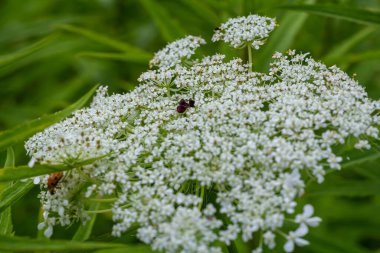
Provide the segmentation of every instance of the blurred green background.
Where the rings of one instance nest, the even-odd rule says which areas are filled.
[[[254,13],[276,17],[280,25],[260,51],[255,54],[254,62],[256,70],[263,71],[267,68],[270,57],[276,49],[282,51],[291,48],[306,52],[329,65],[336,65],[355,76],[373,99],[380,99],[380,25],[362,24],[337,18],[278,8],[280,4],[308,3],[313,4],[334,4],[335,6],[370,10],[380,12],[380,0],[277,1],[273,0],[84,0],[71,1],[47,0],[23,1],[19,0],[0,0],[0,130],[11,128],[23,122],[67,107],[97,83],[106,84],[111,92],[123,92],[133,89],[140,74],[147,69],[150,57],[168,42],[187,34],[199,35],[210,41],[214,29],[229,18]],[[339,173],[331,173],[323,185],[311,184],[301,202],[314,204],[317,215],[323,218],[321,226],[312,230],[307,239],[311,240],[311,247],[297,248],[295,252],[380,252],[380,168],[379,159],[368,163],[350,167]],[[37,187],[13,207],[13,219],[16,235],[36,237],[37,225],[39,212],[38,191]],[[110,240],[111,221],[109,216],[103,215],[98,217],[92,240]],[[226,54],[230,57],[237,56],[246,57],[245,52],[231,50],[224,45],[209,43],[200,53],[212,54],[218,51]],[[26,164],[28,160],[22,144],[15,145],[16,165]],[[58,230],[53,237],[70,239],[77,226]],[[136,241],[133,235],[128,235],[119,240]],[[5,152],[2,152],[0,162],[4,162]],[[356,152],[353,156],[361,156],[362,152]],[[245,253],[246,246],[240,250]]]

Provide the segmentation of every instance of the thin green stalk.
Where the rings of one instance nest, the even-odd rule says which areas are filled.
[[[228,250],[229,253],[238,253],[238,251],[235,243],[232,239],[227,246],[227,243],[226,246]],[[221,217],[221,218],[223,222],[223,227],[226,228],[227,228],[228,224],[228,221],[226,216],[222,214]]]
[[[114,202],[118,199],[116,198],[104,198],[106,199],[98,198],[88,198],[87,200],[91,202]]]
[[[248,58],[249,68],[249,72],[252,72],[252,47],[249,45],[247,45],[248,49]]]
[[[201,186],[201,192],[200,196],[202,200],[199,204],[198,207],[198,208],[200,211],[203,205],[204,196],[205,192],[205,187],[203,186]]]
[[[231,253],[238,253],[238,251],[236,245],[234,241],[230,241],[230,243],[231,244],[227,245],[228,252]]]
[[[86,210],[85,212],[88,214],[96,214],[103,213],[112,212],[113,209],[111,208],[107,209],[93,210]],[[127,204],[119,207],[123,208],[126,207],[130,207],[131,205],[129,204]]]

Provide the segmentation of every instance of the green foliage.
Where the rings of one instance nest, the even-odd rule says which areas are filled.
[[[6,131],[0,132],[0,150],[5,148],[18,142],[24,140],[32,135],[37,132],[42,130],[55,123],[70,115],[74,111],[80,108],[85,105],[92,96],[96,90],[97,86],[96,86],[90,90],[90,91],[77,101],[63,110],[53,114],[46,116],[30,121],[26,122]]]
[[[0,225],[1,223],[0,230],[0,236],[3,235],[9,236],[12,235],[13,230],[12,217],[10,204],[3,205],[5,198],[2,196],[0,204]],[[15,158],[13,148],[9,147],[7,151],[7,157],[5,162],[5,166],[7,167],[14,166],[15,162]],[[12,188],[13,183],[10,183],[4,185],[7,185]],[[2,193],[0,196],[3,195]]]
[[[47,165],[35,164],[32,169],[27,165],[9,168],[9,167],[0,170],[0,182],[4,182],[22,179],[25,179],[37,176],[48,174],[55,172],[69,170],[74,168],[78,168],[85,165],[93,163],[98,160],[105,156],[100,156],[102,157],[97,157],[89,159],[83,160],[76,160],[72,162],[65,164],[51,165]]]
[[[7,155],[2,152],[1,161],[5,168],[0,169],[0,251],[26,252],[57,251],[94,251],[98,253],[137,252],[152,252],[149,247],[139,244],[133,235],[128,235],[115,242],[109,234],[111,217],[108,213],[92,214],[90,222],[77,227],[75,235],[65,230],[60,231],[60,240],[30,239],[19,235],[34,234],[38,218],[31,215],[22,227],[11,221],[31,208],[39,210],[39,202],[35,195],[31,181],[23,182],[18,180],[61,170],[68,170],[94,161],[78,161],[74,164],[26,167],[27,159],[21,143],[35,133],[59,121],[87,103],[97,87],[91,88],[94,83],[105,83],[113,91],[121,92],[133,88],[137,78],[146,68],[154,52],[168,42],[187,34],[200,35],[209,40],[213,29],[230,17],[252,13],[264,14],[278,19],[279,26],[254,58],[254,69],[263,71],[268,67],[273,53],[291,48],[311,53],[314,58],[321,59],[328,65],[337,65],[352,75],[356,72],[359,82],[363,84],[372,98],[380,98],[380,35],[380,3],[375,1],[349,0],[296,1],[255,0],[185,0],[171,1],[167,0],[53,1],[47,0],[35,1],[6,0],[0,2],[0,130],[0,150],[8,149]],[[362,158],[361,151],[354,151],[353,156],[358,158],[346,163],[340,172],[331,172],[322,185],[311,181],[302,200],[315,206],[317,215],[324,219],[319,228],[310,232],[308,239],[312,244],[306,248],[298,248],[296,252],[324,252],[328,253],[349,252],[380,252],[380,195],[380,164],[378,152]],[[227,55],[232,57],[237,53],[221,45],[209,43],[204,52],[212,55],[214,46],[222,46]],[[240,252],[250,252],[248,246],[239,241],[236,246]],[[100,203],[95,203],[90,210],[97,211]],[[78,94],[87,94],[78,100]]]
[[[140,2],[147,11],[158,28],[163,38],[167,41],[172,41],[186,35],[184,30],[173,17],[171,17],[163,7],[155,0],[141,0]]]
[[[308,14],[302,13],[288,13],[281,19],[281,26],[278,27],[269,38],[268,44],[266,44],[263,50],[258,53],[257,62],[261,64],[257,67],[259,71],[263,71],[268,69],[272,54],[277,51],[281,52],[288,49],[296,38],[296,36],[306,20]]]
[[[96,213],[92,213],[89,221],[87,221],[85,225],[79,226],[79,227],[76,232],[72,239],[74,241],[85,241],[90,238],[95,222],[97,214]],[[99,202],[95,202],[90,206],[88,210],[93,211],[99,210],[100,204]]]
[[[364,10],[344,7],[337,5],[285,5],[278,8],[308,12],[314,14],[336,18],[348,20],[354,22],[375,25],[380,25],[380,12],[375,12]]]
[[[122,244],[112,243],[90,242],[65,241],[63,240],[49,241],[45,240],[33,239],[26,238],[13,236],[14,237],[4,236],[0,236],[0,250],[10,250],[14,252],[37,251],[49,250],[58,251],[85,251],[98,249],[113,248],[123,248],[126,253],[130,248]]]
[[[34,185],[32,181],[25,182],[17,181],[17,182],[13,184],[9,184],[9,186],[0,193],[0,212],[7,208],[7,207],[11,206],[17,201],[30,191]]]

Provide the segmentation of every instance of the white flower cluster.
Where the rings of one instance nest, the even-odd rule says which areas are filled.
[[[276,20],[271,18],[255,15],[250,15],[246,17],[241,17],[230,19],[225,23],[221,24],[215,31],[212,41],[219,41],[221,40],[227,43],[231,46],[235,48],[239,48],[247,44],[247,45],[257,49],[264,44],[264,40],[268,37],[270,32],[274,29],[276,25]]]
[[[186,37],[178,40],[172,43],[170,43],[164,48],[156,53],[153,58],[150,62],[150,67],[156,66],[159,67],[171,67],[175,65],[180,63],[183,58],[189,59],[195,52],[197,48],[206,43],[204,39],[200,37],[190,35]]]
[[[48,190],[41,193],[45,220],[39,227],[48,237],[52,234],[53,226],[59,223],[65,225],[78,218],[87,219],[84,201],[94,196],[116,198],[112,206],[114,224],[113,235],[120,236],[135,224],[140,224],[136,235],[154,249],[169,252],[221,252],[220,243],[230,244],[240,236],[245,242],[255,237],[262,237],[254,252],[261,252],[263,247],[275,248],[278,236],[285,238],[284,250],[291,253],[295,247],[309,244],[304,238],[310,227],[317,226],[321,219],[313,216],[313,207],[305,204],[303,213],[296,214],[297,199],[305,190],[305,181],[311,176],[322,182],[327,169],[339,169],[342,159],[333,152],[349,138],[357,140],[356,148],[369,148],[369,139],[377,138],[380,118],[373,113],[380,108],[380,103],[369,99],[365,91],[358,83],[336,67],[328,67],[304,55],[289,50],[287,54],[276,53],[268,74],[253,72],[239,58],[224,62],[224,56],[217,54],[194,61],[192,65],[177,63],[169,68],[164,56],[156,56],[155,64],[162,67],[142,74],[139,86],[130,93],[107,96],[105,87],[100,88],[92,104],[87,108],[78,111],[69,118],[32,137],[25,145],[29,154],[37,163],[58,163],[110,154],[93,164],[66,172],[52,195]],[[194,44],[180,53],[189,43],[179,40],[168,46],[166,54],[174,57],[186,55],[194,49]],[[229,22],[239,31],[258,21],[241,24],[233,20]],[[290,231],[284,228],[285,219],[294,221],[294,230]],[[40,185],[45,190],[47,177],[40,177]],[[262,22],[273,22],[265,18]],[[247,20],[257,20],[250,16]]]

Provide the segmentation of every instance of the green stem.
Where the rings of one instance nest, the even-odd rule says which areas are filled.
[[[99,198],[88,198],[87,200],[91,202],[114,202],[118,199],[116,198],[103,198],[105,199]]]
[[[200,196],[202,200],[199,204],[198,207],[198,208],[200,211],[203,205],[203,202],[205,190],[205,187],[203,186],[201,186],[201,192]]]
[[[170,93],[171,88],[170,90],[171,86],[172,85],[168,84],[166,86],[166,92],[168,97],[172,96],[171,95],[171,91]]]
[[[231,241],[229,245],[227,245],[228,252],[231,253],[238,253],[238,251],[234,241]]]
[[[249,68],[249,72],[252,72],[252,49],[251,45],[247,45],[248,49],[248,58]]]
[[[110,209],[93,210],[86,210],[85,212],[88,214],[93,214],[104,213],[111,212],[112,210],[112,208],[108,208]],[[131,205],[129,204],[127,204],[119,207],[123,208],[126,207],[130,207]]]
[[[187,186],[187,182],[183,182],[181,186],[180,187],[177,192],[183,192]]]
[[[235,243],[232,239],[229,244],[228,246],[226,243],[226,246],[228,250],[229,253],[238,253],[238,251]],[[223,222],[223,227],[226,228],[227,228],[228,224],[228,221],[226,216],[222,214],[221,217],[221,218]]]

